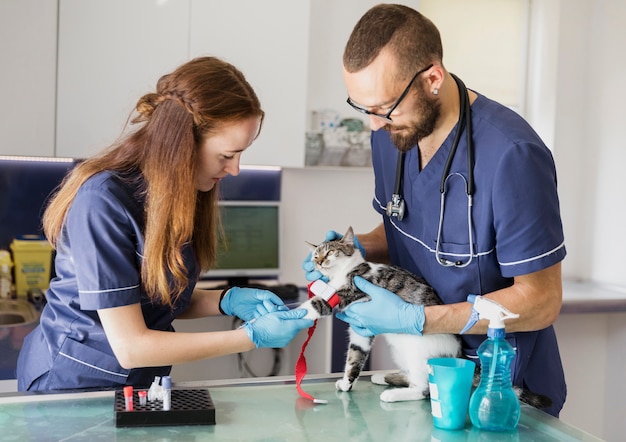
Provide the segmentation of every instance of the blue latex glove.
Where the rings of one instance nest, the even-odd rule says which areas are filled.
[[[251,340],[257,348],[281,348],[287,345],[296,335],[302,329],[312,327],[315,321],[308,319],[302,319],[308,312],[306,309],[300,308],[295,310],[274,312],[259,317],[256,319],[245,323],[243,327]]]
[[[270,291],[252,288],[231,287],[220,302],[220,307],[224,314],[238,317],[244,321],[249,321],[271,312],[288,310],[282,299]]]
[[[357,302],[349,305],[345,311],[335,314],[338,318],[348,323],[354,331],[363,336],[368,337],[384,333],[396,333],[421,335],[425,321],[424,306],[407,303],[395,294],[356,275],[354,282],[357,288],[371,297],[371,301]]]
[[[315,265],[311,259],[311,252],[306,257],[302,264],[302,269],[306,272],[305,277],[308,281],[314,281],[318,279],[321,279],[326,282],[329,281],[327,277],[322,275],[319,271],[315,269]],[[324,242],[340,239],[344,236],[332,230],[329,230],[326,234]],[[365,256],[365,250],[358,240],[355,234],[354,239],[354,243],[361,253],[364,258]]]

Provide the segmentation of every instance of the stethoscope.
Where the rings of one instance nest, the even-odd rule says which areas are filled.
[[[473,173],[474,157],[474,149],[472,135],[471,112],[467,89],[462,81],[456,75],[451,74],[459,89],[460,107],[456,133],[442,173],[440,185],[440,209],[435,254],[436,259],[439,264],[446,267],[466,267],[472,262],[474,254],[473,233],[473,224],[471,215],[474,189],[474,177]],[[465,183],[467,199],[468,232],[469,242],[469,257],[467,261],[457,260],[450,260],[441,256],[440,248],[447,182],[449,178],[459,176]],[[386,208],[386,214],[391,218],[395,217],[400,221],[405,217],[406,205],[401,193],[404,168],[405,153],[400,152],[398,156],[393,195]],[[467,141],[468,179],[459,173],[450,174],[450,168],[460,140],[463,125],[464,123]]]

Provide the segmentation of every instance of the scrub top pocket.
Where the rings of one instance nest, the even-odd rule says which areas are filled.
[[[31,389],[42,376],[46,374],[52,365],[50,353],[48,349],[48,344],[39,326],[25,337],[22,349],[27,347],[28,351],[23,351],[19,353],[17,365],[18,391],[27,391]],[[30,355],[36,355],[36,358],[26,356]]]
[[[48,382],[48,388],[53,389],[82,388],[98,385],[103,388],[110,387],[117,387],[125,382],[130,371],[121,367],[115,357],[110,354],[91,347],[87,344],[76,341],[70,338],[66,338],[62,345],[50,371]]]

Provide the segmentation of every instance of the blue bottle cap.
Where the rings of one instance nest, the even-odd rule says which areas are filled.
[[[162,379],[162,387],[165,389],[171,389],[171,377],[169,376],[164,376]]]
[[[499,338],[504,338],[506,334],[506,332],[504,328],[488,328],[487,336],[490,338],[494,338],[498,339]]]

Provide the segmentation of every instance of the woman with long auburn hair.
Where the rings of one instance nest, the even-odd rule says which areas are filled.
[[[224,176],[238,174],[241,154],[253,143],[260,131],[264,115],[255,92],[237,68],[213,56],[192,59],[158,81],[156,91],[139,98],[132,121],[139,126],[105,151],[78,164],[69,174],[45,211],[43,223],[46,236],[56,250],[55,267],[57,276],[51,281],[39,325],[26,339],[18,360],[18,390],[23,391],[118,387],[122,385],[148,386],[156,376],[168,375],[172,365],[265,347],[284,347],[301,329],[312,326],[312,321],[303,319],[306,309],[288,310],[280,298],[268,291],[234,287],[223,291],[195,289],[199,274],[215,264],[220,219],[217,205],[218,183]],[[173,333],[172,323],[175,318],[197,318],[219,314],[234,315],[247,322],[242,329],[199,333]]]

